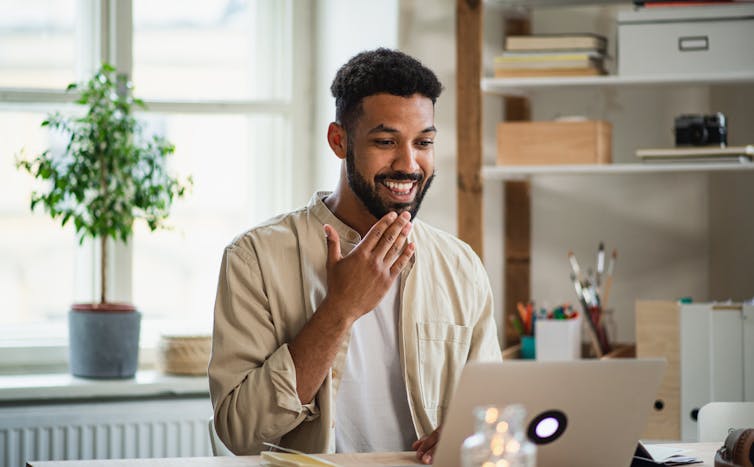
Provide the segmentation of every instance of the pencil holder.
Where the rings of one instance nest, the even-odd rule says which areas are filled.
[[[610,343],[616,342],[617,336],[617,324],[615,318],[614,309],[610,308],[602,310],[603,316],[602,320],[608,340]]]
[[[536,340],[534,336],[528,335],[521,336],[520,357],[522,359],[536,359]]]
[[[535,323],[536,347],[536,359],[539,361],[562,361],[579,359],[581,355],[581,324],[578,318],[572,319],[549,319],[537,320]]]

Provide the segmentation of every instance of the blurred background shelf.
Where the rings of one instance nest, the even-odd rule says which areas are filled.
[[[667,74],[626,76],[616,75],[592,76],[558,77],[502,78],[482,78],[481,83],[482,91],[489,94],[510,95],[526,95],[530,92],[540,90],[549,90],[567,88],[571,89],[584,88],[606,88],[652,86],[705,85],[726,84],[742,84],[754,82],[754,70],[745,72],[713,72],[702,74]]]
[[[486,180],[522,180],[541,175],[575,175],[598,174],[624,174],[674,172],[709,172],[754,170],[754,162],[746,163],[729,162],[723,163],[700,163],[633,163],[611,164],[577,165],[549,165],[527,166],[482,166],[482,178]]]

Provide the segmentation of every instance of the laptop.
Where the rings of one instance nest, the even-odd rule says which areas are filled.
[[[525,429],[529,437],[537,446],[537,465],[541,467],[629,467],[641,433],[645,429],[666,365],[663,359],[606,359],[542,362],[520,360],[490,363],[471,362],[465,367],[448,408],[433,463],[434,467],[456,467],[460,466],[460,447],[464,439],[475,432],[473,410],[476,406],[494,404],[502,407],[515,403],[521,403],[526,409]]]

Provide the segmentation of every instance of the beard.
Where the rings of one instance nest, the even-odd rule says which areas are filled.
[[[395,211],[399,214],[404,211],[409,211],[412,221],[417,214],[423,199],[435,176],[434,171],[426,180],[422,187],[422,182],[425,178],[423,174],[396,172],[377,175],[372,185],[355,169],[355,157],[352,145],[349,139],[347,146],[346,159],[347,179],[349,186],[367,209],[376,219],[380,219],[391,211]],[[386,179],[399,181],[404,180],[416,181],[418,186],[416,195],[410,203],[393,203],[383,200],[377,192],[377,185]]]

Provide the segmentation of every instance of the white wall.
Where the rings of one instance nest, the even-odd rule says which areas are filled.
[[[584,264],[592,265],[598,242],[604,241],[608,249],[619,249],[611,298],[620,341],[634,341],[634,302],[638,299],[673,299],[688,295],[699,301],[728,298],[733,292],[709,294],[711,281],[715,291],[727,290],[718,284],[734,285],[736,299],[754,295],[754,280],[750,279],[754,254],[750,243],[742,234],[737,236],[737,248],[731,248],[730,231],[716,221],[733,207],[749,238],[754,231],[752,216],[752,182],[745,174],[733,174],[733,187],[728,179],[712,179],[704,173],[672,174],[538,177],[532,181],[532,298],[553,303],[576,300],[569,279],[567,252],[572,249]],[[542,91],[533,96],[533,119],[546,119],[565,114],[605,119],[613,123],[613,158],[615,162],[634,162],[634,150],[641,147],[666,147],[672,145],[673,116],[685,112],[712,112],[708,87],[672,87],[658,89],[646,88],[616,90]],[[400,47],[436,70],[446,89],[437,106],[436,122],[440,132],[436,149],[438,177],[422,208],[421,218],[456,233],[455,140],[455,2],[451,0],[401,0]],[[608,36],[614,54],[615,35],[614,18],[619,6],[539,9],[532,16],[534,33],[594,31]],[[485,187],[485,259],[498,306],[502,303],[503,262],[502,239],[502,182],[486,182]],[[484,97],[484,159],[489,164],[495,160],[495,123],[501,119],[502,98]],[[488,12],[485,19],[485,70],[489,76],[491,59],[502,43],[501,18],[496,12]],[[748,104],[740,104],[736,89],[715,91],[715,104],[737,105],[741,109],[752,109],[750,94]],[[739,121],[752,143],[754,136],[751,121]],[[736,262],[734,281],[728,273],[731,259]],[[710,189],[715,190],[717,202],[710,205]]]
[[[710,286],[711,296],[720,300],[751,300],[754,295],[754,175],[747,172],[741,173],[721,173],[710,175],[709,194],[710,239]],[[734,145],[754,144],[754,118],[752,114],[754,107],[754,85],[739,85],[726,89],[713,89],[711,93],[712,110],[722,109],[728,118],[729,144]]]

